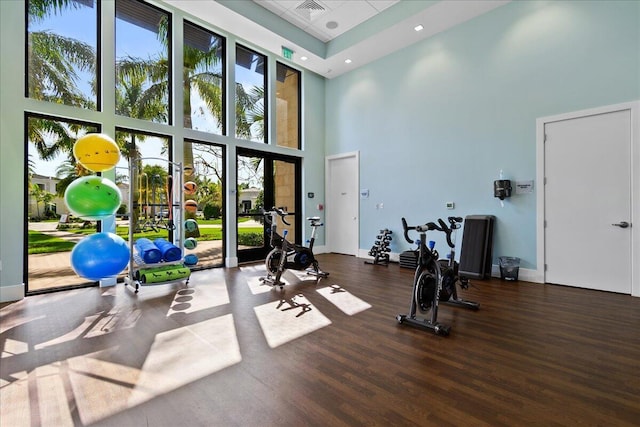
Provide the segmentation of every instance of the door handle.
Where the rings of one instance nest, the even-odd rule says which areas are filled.
[[[616,223],[612,224],[612,226],[616,226],[622,228],[626,228],[630,227],[630,225],[629,223],[625,221],[621,221],[620,223]]]

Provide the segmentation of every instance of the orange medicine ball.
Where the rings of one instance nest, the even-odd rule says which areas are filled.
[[[184,190],[185,194],[190,195],[192,195],[196,193],[197,189],[197,184],[191,181],[187,181],[189,182],[184,183]]]
[[[185,209],[187,212],[194,213],[197,211],[197,202],[194,200],[187,200],[185,203]]]

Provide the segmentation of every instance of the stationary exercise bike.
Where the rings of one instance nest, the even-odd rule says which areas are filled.
[[[321,271],[313,253],[316,229],[324,224],[320,222],[320,217],[308,217],[312,230],[311,237],[309,241],[309,247],[302,246],[288,241],[286,237],[289,231],[285,229],[281,235],[277,233],[277,218],[279,216],[284,224],[292,225],[285,220],[287,213],[279,208],[273,207],[272,210],[264,213],[266,222],[269,226],[270,244],[273,248],[268,254],[265,260],[265,264],[267,272],[267,276],[259,279],[263,282],[274,287],[278,285],[282,291],[285,284],[281,279],[282,275],[287,269],[305,271],[309,274],[321,278],[327,277],[329,273]]]
[[[400,324],[405,323],[432,331],[438,335],[447,336],[450,332],[450,326],[444,325],[437,322],[439,296],[441,285],[441,271],[438,262],[438,253],[432,248],[428,248],[425,243],[427,231],[437,230],[438,226],[433,221],[423,225],[413,226],[408,226],[406,220],[402,218],[405,239],[410,243],[418,243],[418,259],[413,281],[412,295],[409,314],[399,314],[395,317]],[[419,232],[419,239],[415,241],[408,236],[411,229]],[[417,318],[417,310],[426,315],[430,312],[429,318]]]
[[[446,236],[446,240],[450,250],[447,259],[442,259],[438,261],[440,268],[442,283],[439,296],[440,302],[467,308],[474,310],[479,310],[479,303],[465,300],[458,297],[457,290],[457,285],[462,289],[467,289],[469,286],[468,278],[459,276],[459,265],[455,258],[455,238],[456,230],[461,227],[462,217],[448,217],[449,226],[442,219],[438,219],[439,226],[436,230],[444,232]]]

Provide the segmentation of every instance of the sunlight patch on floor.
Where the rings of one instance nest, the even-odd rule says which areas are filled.
[[[167,314],[168,317],[175,313],[182,313],[186,314],[224,305],[230,303],[230,300],[225,281],[217,281],[211,284],[198,286],[191,288],[186,288],[178,290],[175,295]]]
[[[94,315],[85,317],[84,321],[76,328],[61,336],[52,339],[43,343],[35,344],[34,349],[40,350],[45,348],[81,338],[92,338],[115,332],[115,331],[133,328],[139,320],[142,312],[139,308],[128,307],[114,307],[107,312],[100,312]]]
[[[104,360],[101,356],[102,351],[90,355],[75,357],[68,360],[69,370],[69,379],[72,387],[74,399],[81,420],[84,425],[88,425],[115,414],[128,408],[128,400],[140,375],[140,370],[129,366]]]
[[[120,330],[129,329],[135,326],[142,315],[142,309],[125,306],[127,307],[113,307],[106,315],[102,315],[84,337],[87,338],[92,338],[114,332]]]
[[[353,315],[372,307],[371,305],[350,293],[338,285],[332,285],[327,287],[317,289],[315,290],[347,315]]]
[[[0,425],[15,426],[31,426],[30,411],[25,409],[24,406],[28,407],[30,403],[29,396],[29,388],[28,373],[24,371],[14,373],[8,378],[0,378],[0,406],[2,409],[2,416],[0,420]],[[14,402],[22,402],[22,405],[15,405]]]
[[[326,317],[301,294],[297,294],[289,298],[284,298],[280,300],[271,302],[254,308],[255,312],[268,344],[272,348],[274,348],[326,326],[330,325],[331,321]]]
[[[9,338],[5,338],[4,344],[2,348],[2,352],[0,358],[4,358],[25,353],[28,352],[28,343],[21,341],[16,340]]]
[[[264,276],[258,277],[252,277],[248,278],[247,283],[253,295],[255,295],[268,292],[272,290],[273,286],[265,283],[259,279]],[[285,286],[292,284],[285,279],[281,279],[281,282],[285,283]],[[279,290],[279,286],[277,289]]]
[[[220,317],[157,334],[141,370],[140,377],[129,400],[130,407],[144,402],[158,395],[166,393],[240,362],[242,359],[233,319],[233,315],[229,314]]]
[[[94,315],[88,316],[84,318],[83,322],[74,329],[63,335],[52,339],[48,341],[34,345],[35,350],[39,350],[54,345],[60,344],[66,342],[75,340],[83,336],[90,330],[91,325],[95,323],[97,319],[101,316],[103,312]]]

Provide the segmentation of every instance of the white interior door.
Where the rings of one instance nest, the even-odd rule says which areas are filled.
[[[341,156],[328,157],[326,162],[327,184],[327,193],[326,197],[327,207],[326,219],[327,243],[330,252],[352,255],[357,255],[359,243],[359,223],[358,219],[359,213],[359,168],[358,153]]]
[[[625,110],[545,123],[544,163],[545,175],[544,200],[545,212],[545,282],[630,294],[631,290],[631,227],[623,228],[625,222],[631,224],[631,111]]]

